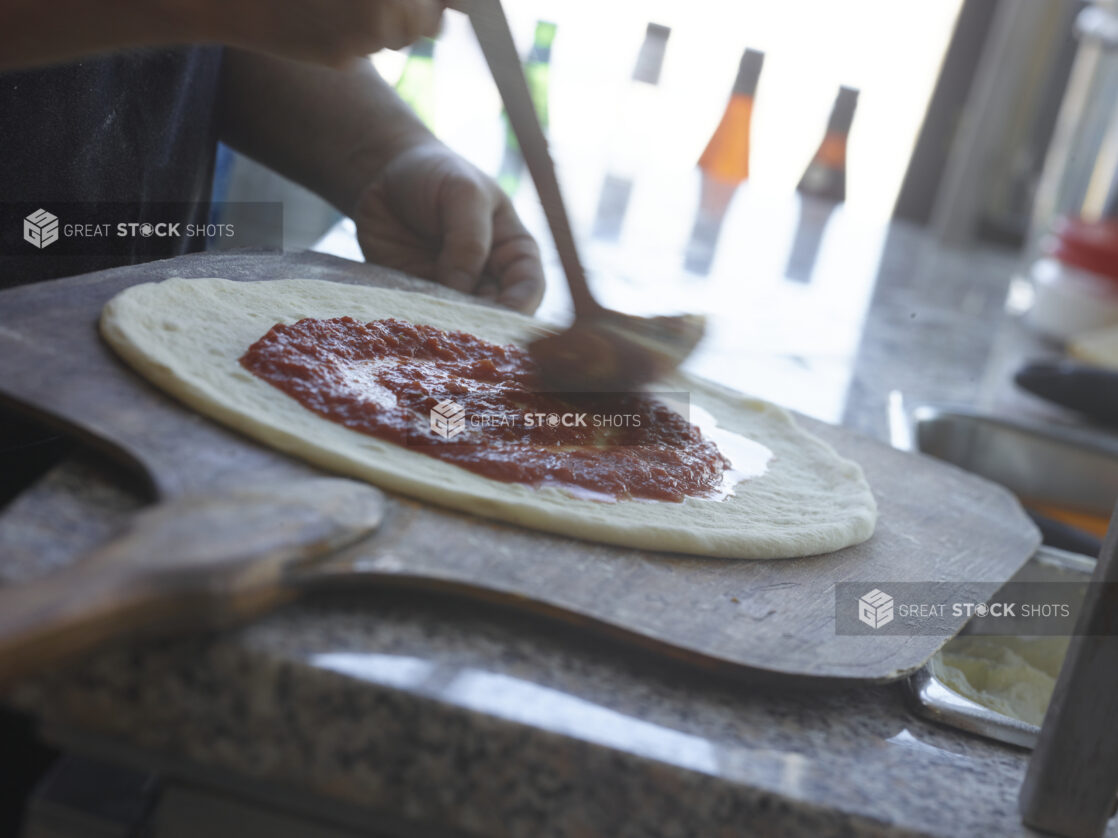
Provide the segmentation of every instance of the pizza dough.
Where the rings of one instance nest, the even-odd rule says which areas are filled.
[[[493,480],[431,457],[349,429],[321,417],[240,366],[239,357],[277,322],[350,316],[362,321],[397,318],[446,330],[462,330],[492,342],[524,344],[544,330],[538,322],[515,313],[408,292],[313,280],[235,281],[177,278],[128,288],[104,306],[100,333],[120,356],[145,378],[196,410],[273,447],[334,472],[361,478],[383,488],[460,511],[551,532],[625,546],[731,558],[788,558],[829,552],[862,542],[872,535],[877,512],[874,499],[860,467],[798,427],[786,410],[682,374],[657,383],[657,390],[689,392],[695,414],[710,413],[720,428],[740,434],[769,448],[774,453],[764,474],[734,485],[733,494],[720,500],[688,498],[682,502],[621,501],[610,503],[576,497],[556,487],[542,488]]]
[[[932,666],[937,676],[956,692],[990,709],[1036,726],[1042,723],[1070,642],[1069,636],[1025,636],[1021,637],[967,635],[954,638],[932,659]]]

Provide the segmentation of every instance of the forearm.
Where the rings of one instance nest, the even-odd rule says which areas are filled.
[[[227,144],[314,191],[347,215],[352,215],[360,193],[398,152],[417,144],[435,139],[366,60],[356,60],[342,70],[329,69],[239,50],[227,50],[221,103],[221,137]]]
[[[9,70],[74,60],[83,56],[129,47],[174,43],[183,39],[176,21],[162,2],[153,0],[50,0],[3,0],[0,4],[0,70]]]

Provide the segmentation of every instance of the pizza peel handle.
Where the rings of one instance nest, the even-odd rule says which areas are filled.
[[[375,530],[383,517],[384,501],[379,490],[350,480],[322,478],[275,485],[248,485],[205,496],[187,496],[154,506],[136,516],[125,533],[63,571],[31,583],[0,588],[0,689],[116,639],[160,631],[210,628],[253,617],[295,597],[298,588],[291,581],[292,569],[360,539]]]

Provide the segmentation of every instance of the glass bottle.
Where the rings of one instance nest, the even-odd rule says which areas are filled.
[[[755,94],[765,54],[748,48],[741,58],[738,74],[731,92],[730,100],[716,129],[699,159],[699,166],[703,173],[713,178],[727,183],[738,184],[747,179],[749,175],[751,121]]]
[[[846,157],[848,137],[856,108],[859,91],[853,88],[841,86],[836,97],[823,139],[819,147],[800,180],[797,189],[800,193],[839,203],[845,201],[846,187]]]
[[[604,177],[592,232],[594,238],[617,242],[620,238],[634,183],[642,166],[642,150],[650,147],[648,140],[662,116],[657,107],[657,94],[670,28],[656,23],[648,23],[644,40],[639,50],[631,77],[631,82],[622,102],[618,121],[621,130],[611,143],[607,173]]]
[[[701,174],[700,198],[690,239],[685,251],[684,268],[690,272],[704,276],[710,272],[724,219],[737,188],[749,175],[751,122],[755,95],[764,59],[764,53],[747,48],[743,54],[729,100],[719,123],[698,161]]]

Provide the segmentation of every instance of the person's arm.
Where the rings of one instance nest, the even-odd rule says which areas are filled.
[[[245,48],[339,67],[348,60],[383,48],[400,49],[423,35],[435,35],[443,4],[437,0],[209,0],[5,0],[0,3],[0,71],[51,64],[125,48],[193,43],[213,43]]]
[[[228,145],[314,191],[346,215],[353,216],[361,192],[400,151],[437,140],[380,77],[370,61],[359,59],[338,70],[232,49],[225,52],[220,113],[221,139]]]
[[[359,241],[367,259],[468,292],[490,297],[510,307],[530,311],[538,305],[544,286],[537,246],[518,219],[508,199],[494,181],[440,143],[380,77],[368,60],[356,60],[338,71],[239,50],[226,51],[220,121],[222,139],[232,147],[311,189],[356,221]]]
[[[146,46],[170,43],[175,39],[174,22],[159,3],[140,0],[107,0],[95,3],[84,0],[52,0],[48,2],[33,0],[5,0],[0,6],[0,71],[72,60],[87,55],[135,46]]]

